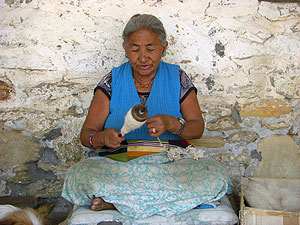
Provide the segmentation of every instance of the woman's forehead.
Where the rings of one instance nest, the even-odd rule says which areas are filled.
[[[161,44],[160,41],[158,34],[149,29],[141,29],[131,34],[128,39],[128,44],[131,46],[138,46],[142,45],[149,46],[160,44]]]

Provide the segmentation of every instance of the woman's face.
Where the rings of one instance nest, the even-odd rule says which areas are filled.
[[[130,35],[128,39],[126,44],[125,51],[133,69],[133,75],[137,77],[149,76],[151,77],[155,75],[161,58],[163,53],[167,47],[167,43],[163,47],[158,35],[151,30],[147,29],[140,29]]]

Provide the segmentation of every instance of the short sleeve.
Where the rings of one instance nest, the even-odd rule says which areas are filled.
[[[110,72],[104,76],[100,81],[94,90],[94,95],[95,93],[98,89],[102,91],[109,99],[110,101],[111,97],[111,86],[112,76],[112,72]]]
[[[196,88],[189,77],[187,75],[183,69],[179,68],[179,73],[181,86],[180,95],[180,104],[182,103],[191,91],[195,91],[196,95],[197,94],[197,90]]]

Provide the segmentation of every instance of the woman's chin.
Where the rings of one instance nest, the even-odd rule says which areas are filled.
[[[152,69],[138,69],[140,70],[136,71],[135,75],[140,76],[150,76],[155,75],[156,71],[150,70]]]

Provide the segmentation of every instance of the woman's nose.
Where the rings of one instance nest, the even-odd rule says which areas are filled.
[[[146,51],[142,51],[144,50],[140,51],[139,58],[140,61],[143,62],[147,60],[147,55]]]

